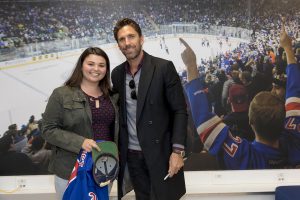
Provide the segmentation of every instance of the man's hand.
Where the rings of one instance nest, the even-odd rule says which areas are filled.
[[[288,48],[292,48],[292,40],[288,35],[285,29],[286,18],[284,17],[282,17],[281,31],[280,38],[280,46],[284,48],[284,49]]]
[[[293,50],[292,45],[292,40],[288,35],[285,29],[286,19],[285,17],[282,17],[281,33],[280,36],[280,46],[283,47],[286,53],[287,57],[287,63],[289,64],[296,63],[296,61]]]
[[[194,52],[191,48],[186,41],[181,38],[179,38],[180,41],[185,47],[186,48],[181,54],[182,59],[187,69],[188,81],[189,82],[193,80],[194,79],[198,78],[199,74],[197,69],[196,56]]]
[[[180,169],[184,166],[184,162],[182,157],[180,157],[182,156],[176,153],[172,153],[169,160],[169,168],[168,173],[171,175],[168,177],[172,177],[175,173],[176,175]]]

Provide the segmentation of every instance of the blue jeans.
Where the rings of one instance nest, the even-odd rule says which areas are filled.
[[[63,179],[55,175],[55,187],[57,200],[62,200],[64,193],[67,187],[68,181],[68,180]]]

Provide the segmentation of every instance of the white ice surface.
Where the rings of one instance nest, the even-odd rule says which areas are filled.
[[[50,96],[54,88],[62,85],[72,71],[78,58],[81,53],[75,53],[74,55],[51,60],[28,64],[10,66],[1,70],[0,71],[0,92],[1,96],[0,111],[0,136],[6,131],[8,126],[13,123],[16,123],[20,129],[22,124],[27,124],[30,116],[35,115],[36,119],[40,119],[46,105],[48,97]],[[178,36],[166,35],[165,38],[165,42],[169,50],[169,54],[167,54],[164,48],[160,48],[160,38],[146,38],[143,49],[152,55],[173,61],[174,65],[179,73],[184,69],[184,65],[181,59],[181,53],[184,49],[184,47],[179,41]],[[196,53],[198,63],[201,58],[207,58],[211,56],[215,56],[220,51],[224,52],[230,48],[223,39],[223,48],[221,49],[215,36],[191,35],[183,35],[183,37],[190,45]],[[112,45],[99,46],[104,49],[109,56],[111,64],[111,70],[116,66],[125,60],[124,56],[120,52],[116,44]],[[201,37],[206,37],[210,42],[210,47],[202,47],[201,42]],[[236,39],[230,38],[231,48],[235,48],[240,43],[241,39]]]

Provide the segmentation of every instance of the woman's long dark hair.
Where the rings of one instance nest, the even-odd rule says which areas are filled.
[[[97,47],[89,47],[81,54],[78,60],[74,70],[70,77],[65,83],[64,85],[72,87],[80,87],[83,77],[82,69],[83,63],[87,56],[89,56],[91,54],[97,55],[102,57],[105,59],[107,68],[106,73],[103,79],[99,82],[99,86],[103,93],[105,97],[107,97],[111,88],[110,77],[110,64],[109,59],[106,53],[101,49]]]

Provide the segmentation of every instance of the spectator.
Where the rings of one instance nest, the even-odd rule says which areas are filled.
[[[30,146],[30,152],[27,154],[35,165],[36,165],[37,171],[37,173],[41,174],[44,173],[48,173],[48,167],[50,159],[51,154],[51,150],[45,149],[46,143],[44,139],[40,136],[36,136],[32,141],[32,143]]]
[[[249,101],[249,103],[253,99],[255,95],[261,91],[262,91],[262,88],[258,85],[256,81],[258,79],[253,79],[250,72],[248,71],[244,71],[239,74],[239,77],[241,81],[246,88],[248,93]]]
[[[248,110],[249,108],[249,101],[247,89],[242,85],[238,84],[234,84],[230,87],[229,92],[229,104],[230,102],[232,112],[225,116],[223,120],[226,125],[230,127],[231,133],[235,136],[239,136],[239,137],[247,139],[249,141],[253,141],[254,139],[254,134],[249,124]]]
[[[16,175],[29,175],[34,174],[34,167],[32,162],[29,157],[25,154],[21,153],[19,153],[13,150],[13,140],[12,136],[8,134],[0,138],[0,158],[1,156],[0,174],[1,176]]]
[[[13,144],[14,151],[19,152],[21,152],[22,148],[24,148],[25,147],[27,142],[27,138],[25,137],[24,136],[21,131],[17,130],[17,126],[16,124],[12,124],[8,127],[8,131],[6,131],[4,135],[10,135],[12,137],[14,146]]]
[[[35,122],[35,118],[34,115],[31,115],[27,125],[28,130],[29,134],[34,130],[38,128],[38,125],[36,121]]]
[[[240,83],[239,76],[239,71],[237,70],[233,70],[228,76],[228,80],[225,81],[223,86],[222,95],[222,104],[226,111],[229,112],[230,112],[231,108],[230,110],[230,105],[228,103],[228,94],[230,86],[235,83],[235,84],[239,84]]]
[[[285,27],[285,20],[283,17],[283,22],[281,30],[280,42],[280,46],[282,46],[286,52],[288,65],[287,70],[287,77],[286,98],[285,103],[286,113],[285,126],[286,132],[282,135],[286,136],[281,139],[280,143],[284,152],[287,154],[290,167],[296,168],[300,168],[300,156],[299,158],[300,150],[300,129],[299,131],[300,117],[299,111],[300,105],[299,101],[300,97],[300,67],[296,63],[294,52],[292,46],[292,42],[291,38],[287,34]]]
[[[295,55],[297,60],[297,64],[300,65],[300,48],[297,48],[296,51]]]
[[[285,74],[281,74],[283,75],[279,75],[273,79],[273,86],[271,92],[276,95],[284,102],[286,93],[286,78]]]

